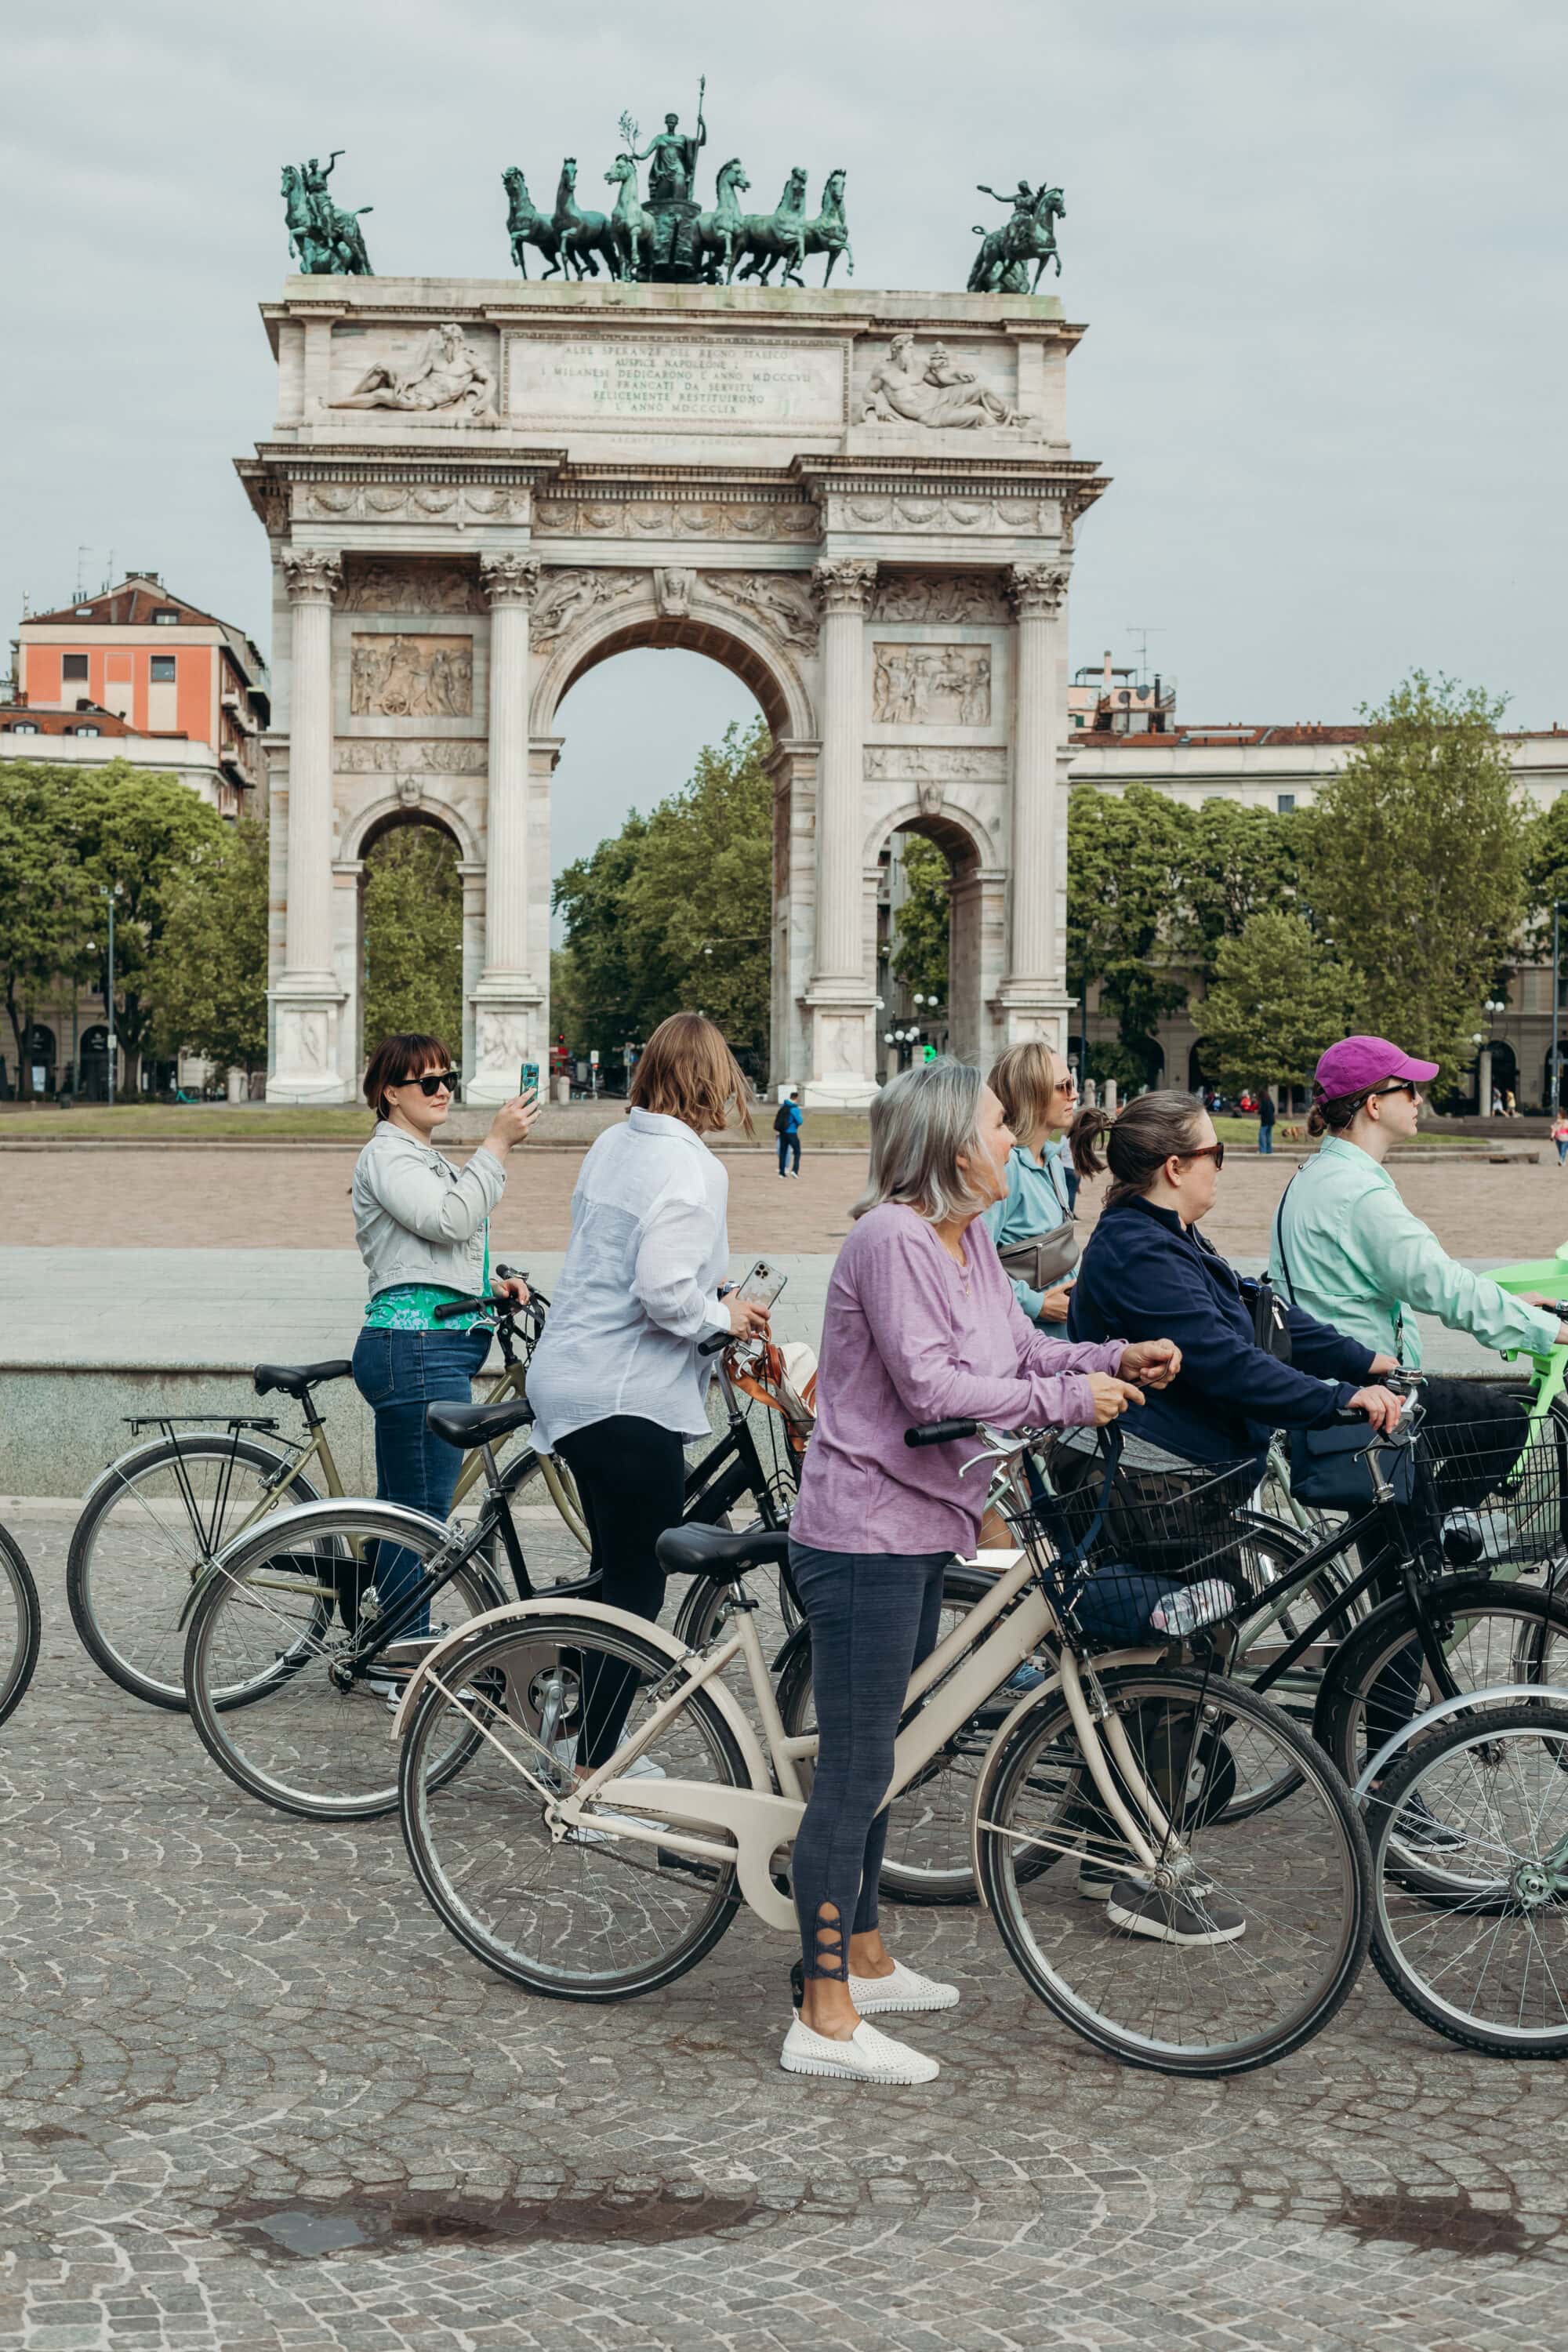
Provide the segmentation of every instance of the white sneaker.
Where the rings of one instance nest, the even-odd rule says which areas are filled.
[[[952,2009],[959,2004],[959,1988],[924,1976],[896,1960],[890,1976],[866,1979],[850,1972],[847,1983],[852,2002],[862,2017],[877,2013],[930,2011]]]
[[[933,2080],[941,2071],[937,2062],[889,2037],[863,2019],[848,2041],[833,2039],[817,2033],[795,2016],[781,2050],[780,2063],[783,2070],[815,2076],[881,2084],[917,2084]]]

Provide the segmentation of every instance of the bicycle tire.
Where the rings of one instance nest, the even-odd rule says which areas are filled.
[[[1439,1627],[1464,1619],[1471,1623],[1489,1620],[1512,1629],[1507,1648],[1487,1640],[1465,1686],[1479,1691],[1504,1683],[1539,1680],[1550,1685],[1554,1665],[1568,1675],[1568,1603],[1545,1588],[1462,1574],[1436,1580],[1423,1590],[1426,1608]],[[1330,1660],[1320,1697],[1313,1732],[1348,1781],[1356,1779],[1365,1759],[1361,1752],[1369,1694],[1393,1659],[1416,1639],[1407,1601],[1402,1593],[1380,1604]],[[1447,1649],[1451,1671],[1456,1659],[1451,1643]]]
[[[1258,1604],[1237,1618],[1237,1650],[1227,1669],[1235,1678],[1251,1686],[1294,1635],[1320,1619],[1328,1620],[1316,1642],[1334,1651],[1350,1636],[1357,1621],[1342,1601],[1342,1572],[1339,1562],[1331,1562],[1290,1596],[1279,1618],[1264,1622],[1269,1586],[1260,1583]],[[1288,1577],[1315,1547],[1297,1528],[1263,1514],[1248,1512],[1239,1515],[1247,1530],[1249,1559],[1261,1553],[1273,1555],[1278,1566],[1277,1582]],[[1310,1730],[1314,1722],[1324,1668],[1310,1651],[1279,1685],[1262,1694]],[[1235,1801],[1232,1813],[1238,1820],[1282,1801],[1296,1784],[1293,1775],[1271,1788],[1243,1792]],[[1273,1625],[1279,1625],[1286,1638],[1269,1646]]]
[[[265,1525],[233,1546],[209,1577],[192,1614],[185,1646],[185,1690],[194,1726],[212,1759],[235,1784],[280,1811],[315,1820],[371,1820],[397,1808],[396,1762],[390,1750],[384,1700],[360,1677],[339,1683],[355,1638],[344,1629],[330,1634],[331,1614],[320,1607],[303,1633],[269,1592],[288,1593],[297,1560],[280,1558]],[[395,1513],[372,1502],[351,1500],[323,1507],[310,1532],[310,1543],[345,1548],[384,1539],[426,1560],[446,1541],[447,1529],[433,1520],[418,1534]],[[475,1616],[504,1605],[504,1595],[477,1558],[469,1559],[433,1603]],[[238,1644],[254,1669],[244,1685],[226,1680],[223,1643]],[[289,1647],[267,1656],[281,1625],[290,1636]],[[340,1792],[352,1769],[368,1785]],[[292,1710],[285,1718],[278,1709],[283,1696]],[[313,1589],[306,1583],[300,1597],[310,1601]],[[338,1552],[324,1557],[332,1573]]]
[[[973,1786],[959,1801],[960,1779],[946,1780],[965,1760],[977,1769],[1015,1698],[998,1691],[890,1805],[888,1844],[878,1883],[879,1895],[892,1902],[933,1908],[972,1905],[980,1899],[973,1865],[970,1827],[973,1803]],[[786,1737],[801,1738],[816,1727],[812,1706],[809,1633],[786,1645],[778,1678],[777,1698]],[[984,1597],[996,1580],[990,1571],[959,1563],[948,1569],[943,1578],[943,1607],[963,1615]],[[939,1860],[917,1864],[910,1856],[916,1837],[946,1850]],[[809,1791],[812,1767],[808,1759],[799,1766],[804,1787]]]
[[[1183,2043],[1116,2022],[1068,1983],[1062,1972],[1068,1954],[1088,1976],[1099,1957],[1112,1954],[1119,1979],[1122,1956],[1170,1952],[1170,1943],[1099,1932],[1095,1907],[1058,1877],[1064,1864],[1077,1881],[1076,1861],[1096,1833],[1073,1823],[1088,1773],[1063,1694],[1050,1692],[1019,1722],[990,1762],[976,1795],[976,1833],[981,1890],[1010,1956],[1031,1990],[1060,2020],[1095,2046],[1135,2067],[1178,2075],[1219,2078],[1242,2074],[1285,2057],[1321,2032],[1346,2000],[1365,1958],[1371,1933],[1371,1864],[1366,1833],[1348,1788],[1326,1755],[1288,1715],[1240,1684],[1181,1668],[1124,1668],[1102,1673],[1098,1684],[1109,1708],[1136,1728],[1145,1707],[1202,1716],[1205,1738],[1226,1747],[1237,1721],[1247,1721],[1293,1754],[1301,1781],[1286,1807],[1316,1802],[1314,1837],[1325,1848],[1315,1887],[1300,1874],[1293,1883],[1307,1943],[1322,1941],[1325,1958],[1287,2017],[1221,2042]],[[1194,1946],[1216,1955],[1239,1949],[1245,1973],[1219,2000],[1219,2013],[1229,2022],[1247,1998],[1259,2000],[1282,1986],[1291,1950],[1279,1951],[1278,1917],[1262,1912],[1250,1951],[1251,1917],[1233,1942]],[[1249,1841],[1260,1855],[1298,1824],[1279,1806],[1240,1824],[1227,1818],[1224,1803],[1205,1811],[1201,1798],[1188,1845],[1212,1832]],[[1038,1790],[1053,1809],[1054,1843],[1012,1827],[1013,1811],[1029,1790]],[[1019,1898],[1026,1885],[1044,1904],[1047,1893],[1058,1898],[1047,1941],[1042,1945]],[[1231,1849],[1224,1885],[1207,1885],[1224,1902],[1235,1896],[1250,1856]],[[1197,1963],[1183,1951],[1180,1988],[1190,1994]],[[1163,1974],[1154,1982],[1154,2015],[1168,2014]],[[1296,1846],[1311,1860],[1309,1839],[1298,1834]],[[1203,1858],[1205,1870],[1216,1872],[1210,1845]],[[1029,1866],[1020,1874],[1013,1860],[1023,1852]]]
[[[109,1573],[100,1557],[112,1515],[141,1481],[169,1471],[177,1460],[188,1471],[203,1462],[240,1464],[266,1476],[287,1469],[292,1452],[248,1433],[211,1431],[160,1438],[129,1450],[101,1474],[88,1495],[70,1538],[66,1571],[67,1600],[78,1637],[99,1670],[140,1702],[178,1713],[187,1711],[182,1668],[185,1636],[180,1619],[194,1585],[207,1570],[219,1545],[196,1544],[193,1534],[191,1557],[170,1559],[173,1609],[169,1625],[168,1668],[161,1674],[139,1669],[116,1641],[101,1592],[95,1598],[94,1577]],[[298,1472],[279,1485],[274,1508],[322,1499],[311,1481]],[[141,1623],[158,1604],[151,1599],[135,1606]]]
[[[675,1980],[704,1958],[730,1927],[741,1900],[732,1864],[675,1874],[687,1888],[702,1890],[690,1924],[658,1956],[596,1978],[531,1959],[477,1916],[482,1867],[476,1862],[454,1870],[442,1858],[432,1820],[431,1791],[438,1791],[479,1825],[468,1834],[475,1843],[527,1829],[543,1813],[541,1801],[521,1780],[502,1780],[500,1797],[476,1784],[489,1745],[480,1737],[464,1770],[439,1780],[426,1767],[426,1749],[441,1727],[447,1693],[428,1685],[405,1731],[399,1763],[398,1806],[405,1844],[420,1887],[447,1927],[468,1950],[502,1977],[544,1997],[599,2003],[652,1992]],[[581,1654],[584,1647],[616,1654],[650,1685],[669,1675],[668,1652],[632,1633],[563,1612],[485,1630],[453,1660],[446,1683],[469,1685],[492,1678],[508,1685],[506,1660],[525,1654],[531,1673],[535,1654]],[[720,1709],[706,1691],[692,1691],[671,1723],[695,1725],[723,1786],[750,1786],[741,1750]],[[594,1847],[551,1842],[547,1833],[538,1843],[547,1866],[561,1882],[550,1902],[549,1949],[557,1955],[566,1948],[569,1884],[574,1867],[605,1858],[605,1837]],[[521,1906],[528,1874],[509,1858],[501,1874],[508,1894]],[[614,1919],[616,1905],[591,1901],[585,1908],[603,1933]]]
[[[41,1643],[41,1608],[36,1580],[22,1548],[5,1528],[0,1527],[0,1576],[11,1591],[16,1610],[17,1639],[9,1663],[0,1674],[0,1725],[4,1725],[19,1706],[35,1675]]]
[[[1504,1930],[1531,1915],[1515,1890],[1515,1872],[1538,1857],[1509,1853],[1506,1878],[1498,1811],[1490,1808],[1484,1839],[1449,1857],[1444,1870],[1411,1870],[1401,1832],[1401,1809],[1413,1799],[1451,1830],[1455,1828],[1454,1780],[1445,1778],[1445,1769],[1482,1750],[1521,1738],[1560,1743],[1550,1770],[1568,1803],[1568,1704],[1544,1696],[1541,1703],[1504,1702],[1462,1710],[1413,1742],[1393,1765],[1372,1811],[1374,1910],[1372,1957],[1379,1976],[1403,2007],[1432,2031],[1460,2046],[1490,2056],[1552,2061],[1568,2058],[1568,2001],[1556,1992],[1568,1956],[1565,1941],[1555,1972],[1532,1926],[1523,1968],[1511,1978]],[[1436,1938],[1446,1919],[1458,1919],[1457,1939],[1466,1939],[1475,1920],[1493,1919],[1479,1987],[1490,1977],[1500,1993],[1516,1981],[1521,2015],[1512,2031],[1481,2021],[1457,1999],[1459,1953],[1433,1972],[1444,1992],[1418,1968],[1412,1949],[1417,1931]],[[1533,1976],[1536,2000],[1556,2001],[1556,2016],[1535,2031],[1524,2028],[1521,2016]],[[1546,1930],[1561,1919],[1568,1937],[1568,1920],[1560,1893],[1543,1902],[1539,1915]],[[1539,1846],[1542,1815],[1534,1807],[1528,1843]],[[1434,1942],[1426,1958],[1439,1958],[1444,1948]],[[1559,1831],[1568,1830],[1568,1819],[1559,1813]],[[1510,1777],[1523,1785],[1518,1766]]]

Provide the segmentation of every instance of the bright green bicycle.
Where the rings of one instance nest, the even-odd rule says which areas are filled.
[[[219,1428],[204,1417],[154,1414],[132,1419],[132,1432],[156,1431],[109,1465],[89,1494],[72,1536],[67,1569],[67,1596],[75,1626],[88,1654],[110,1678],[138,1700],[174,1711],[186,1711],[182,1664],[192,1595],[219,1552],[275,1509],[346,1494],[314,1391],[352,1373],[347,1359],[300,1365],[262,1364],[253,1373],[257,1395],[281,1394],[300,1404],[304,1426],[293,1439],[280,1435],[274,1417],[233,1415]],[[563,1462],[536,1454],[524,1429],[501,1467],[512,1514],[539,1521],[529,1540],[544,1582],[569,1581],[582,1574],[590,1539],[571,1474]],[[504,1368],[489,1401],[497,1404],[525,1394],[528,1361],[543,1325],[549,1300],[536,1291],[523,1307],[500,1297],[485,1303],[493,1320]],[[464,1459],[451,1506],[457,1512],[485,1475],[481,1455],[471,1451]],[[446,1317],[474,1318],[477,1301],[445,1309]]]

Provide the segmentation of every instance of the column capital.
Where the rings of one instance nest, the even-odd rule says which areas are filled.
[[[1044,563],[1022,563],[1009,567],[1005,583],[1018,617],[1055,614],[1068,587],[1069,572],[1065,567]]]
[[[342,551],[289,548],[280,556],[290,602],[297,604],[331,604],[342,584]]]
[[[864,611],[877,579],[878,566],[874,561],[856,558],[837,558],[819,561],[813,569],[813,587],[825,613]]]
[[[531,607],[539,584],[541,566],[537,559],[512,552],[479,558],[479,577],[489,607]]]

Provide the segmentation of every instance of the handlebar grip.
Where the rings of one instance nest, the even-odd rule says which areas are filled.
[[[476,1296],[471,1296],[435,1307],[434,1319],[443,1322],[463,1316],[472,1317],[476,1312],[491,1311],[494,1302]]]
[[[516,1268],[505,1264],[498,1264],[493,1270],[495,1276],[501,1280],[521,1280],[526,1283],[528,1279],[526,1270]]]
[[[1334,1415],[1334,1426],[1344,1427],[1364,1425],[1369,1422],[1369,1416],[1365,1409],[1352,1405],[1336,1408]]]
[[[903,1436],[906,1446],[912,1448],[934,1445],[973,1436],[977,1433],[978,1425],[972,1418],[944,1420],[907,1429]]]
[[[735,1335],[731,1332],[726,1331],[700,1343],[699,1349],[700,1356],[706,1358],[721,1352],[731,1344]]]

